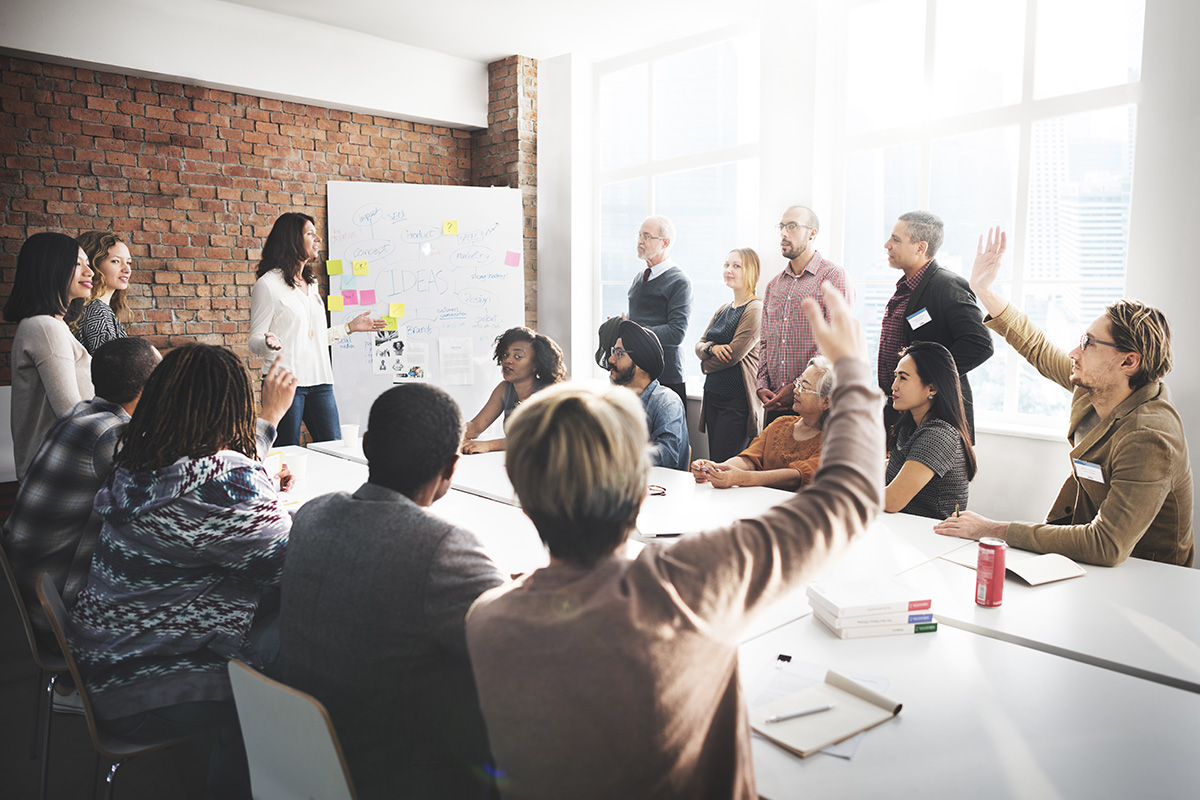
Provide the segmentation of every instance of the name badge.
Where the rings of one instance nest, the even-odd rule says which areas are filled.
[[[913,330],[917,329],[932,321],[932,317],[926,308],[922,308],[921,310],[907,317],[907,320]]]
[[[1074,468],[1077,478],[1103,484],[1105,483],[1101,467],[1100,465],[1078,459],[1073,459]]]

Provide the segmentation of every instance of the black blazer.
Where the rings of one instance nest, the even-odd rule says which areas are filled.
[[[914,330],[906,320],[903,329],[904,345],[917,341],[937,342],[947,348],[954,358],[959,372],[968,426],[974,440],[973,397],[967,374],[990,358],[994,351],[992,335],[983,324],[983,315],[966,278],[939,266],[934,259],[911,295],[905,310],[905,318],[926,309],[931,317],[930,321]],[[897,418],[889,403],[886,409]],[[885,394],[891,390],[889,386],[884,388]]]

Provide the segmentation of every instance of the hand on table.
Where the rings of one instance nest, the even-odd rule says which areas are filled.
[[[712,461],[705,459],[698,459],[692,462],[690,470],[697,484],[708,482],[708,472],[716,465]]]
[[[950,517],[934,526],[934,532],[938,534],[974,540],[989,536],[1004,538],[1007,526],[1005,523],[991,520],[971,511],[964,511],[957,515]]]
[[[490,441],[468,440],[462,444],[461,451],[465,455],[486,453],[491,452],[496,449],[495,442]]]
[[[730,488],[741,484],[747,473],[742,470],[722,464],[714,464],[710,466],[708,473],[708,481],[714,488],[721,489]]]

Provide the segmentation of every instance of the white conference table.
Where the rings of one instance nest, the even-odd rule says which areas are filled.
[[[1002,606],[988,609],[974,604],[975,571],[942,559],[930,561],[899,576],[908,586],[932,594],[935,617],[944,624],[1195,692],[1200,692],[1200,570],[1132,558],[1112,568],[1084,564],[1086,576],[1032,587],[1011,576],[1005,582]]]
[[[899,715],[868,731],[850,760],[819,753],[803,760],[757,735],[752,744],[758,793],[769,800],[836,797],[1005,798],[1080,798],[1187,797],[1195,792],[1195,747],[1200,738],[1200,696],[1035,650],[944,626],[935,633],[848,640],[838,639],[807,617],[740,646],[740,669],[750,703],[759,677],[781,654],[827,668],[888,678],[885,694],[904,705]]]

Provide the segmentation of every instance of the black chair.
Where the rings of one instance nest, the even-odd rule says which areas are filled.
[[[51,714],[54,687],[58,677],[68,671],[67,661],[61,656],[39,646],[27,609],[10,563],[2,545],[0,545],[0,562],[18,607],[33,659],[38,669],[38,678],[35,687],[36,703],[33,734],[31,744],[31,759],[38,756],[38,730],[43,729],[40,799],[45,800],[48,769]],[[41,688],[45,679],[45,689]]]
[[[135,756],[168,747],[191,738],[202,733],[150,742],[127,740],[106,730],[96,720],[86,688],[70,650],[65,634],[67,614],[60,594],[49,575],[43,572],[38,581],[37,594],[49,619],[81,698],[91,738],[98,755],[112,762],[106,777],[105,799],[111,800],[114,779],[121,765]]]

